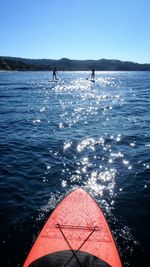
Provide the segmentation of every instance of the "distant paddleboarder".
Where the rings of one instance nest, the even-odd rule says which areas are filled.
[[[95,80],[95,69],[93,67],[91,75],[91,80]]]
[[[89,80],[92,82],[95,82],[95,70],[96,69],[92,68],[91,72],[88,78],[86,79]]]
[[[56,68],[57,67],[55,67],[52,74],[53,76],[53,80],[58,80],[57,75],[58,74]]]

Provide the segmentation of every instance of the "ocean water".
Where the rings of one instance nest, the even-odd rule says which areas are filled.
[[[1,226],[0,230],[1,238],[1,266],[21,267],[37,235],[58,202],[69,192],[80,187],[89,192],[101,207],[107,219],[114,236],[124,267],[150,267],[149,253],[150,249],[150,124],[150,72],[96,72],[96,82],[92,83],[87,80],[89,72],[60,72],[61,82],[50,82],[52,74],[48,72],[0,72],[0,182],[0,216]]]

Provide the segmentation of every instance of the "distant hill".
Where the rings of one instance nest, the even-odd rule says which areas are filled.
[[[55,66],[58,70],[69,71],[73,71],[90,70],[94,67],[96,71],[150,71],[150,64],[141,64],[132,62],[116,60],[103,59],[97,60],[72,60],[67,58],[63,58],[58,60],[48,59],[27,59],[23,58],[7,57],[0,56],[0,70],[10,70],[27,71],[25,70],[32,71],[30,70],[37,71],[51,71]]]

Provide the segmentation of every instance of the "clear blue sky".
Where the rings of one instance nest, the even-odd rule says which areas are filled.
[[[58,59],[63,57],[67,57],[73,59],[102,59],[100,58],[127,60],[142,63],[150,63],[150,0],[0,0],[0,56],[14,56],[30,58],[45,58]]]

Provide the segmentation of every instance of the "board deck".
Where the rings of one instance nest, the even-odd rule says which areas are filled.
[[[53,83],[57,82],[60,82],[60,80],[58,79],[56,80],[49,80],[49,82],[55,82]]]
[[[70,251],[71,253],[70,262],[74,257],[77,262],[80,261],[80,257],[78,257],[79,252],[84,252],[88,255],[92,255],[103,261],[107,265],[95,265],[97,266],[122,267],[120,259],[116,246],[109,228],[105,218],[101,210],[97,204],[91,196],[86,192],[82,189],[77,189],[65,197],[61,202],[55,209],[49,218],[38,237],[33,246],[23,266],[24,267],[32,266],[32,263],[45,256],[45,255],[49,255],[54,254],[61,251],[63,256],[64,251]],[[59,265],[62,266],[79,266],[77,265],[71,265]],[[51,266],[50,264],[45,266]]]

